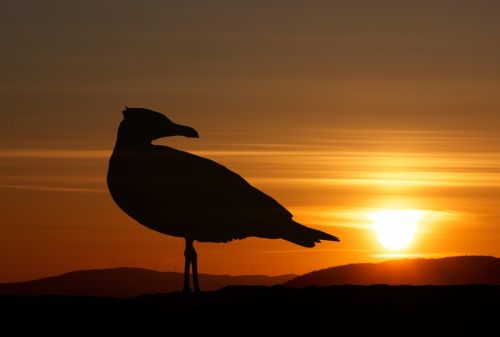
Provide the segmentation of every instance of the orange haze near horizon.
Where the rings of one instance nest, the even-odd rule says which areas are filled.
[[[197,243],[200,273],[243,274],[298,274],[335,265],[356,262],[374,262],[393,257],[435,257],[472,254],[500,256],[500,43],[500,24],[497,17],[500,5],[491,1],[433,2],[378,1],[360,6],[354,2],[322,1],[211,2],[131,1],[42,2],[31,0],[0,5],[0,26],[8,33],[1,37],[0,80],[0,282],[25,280],[81,269],[129,266],[182,272],[184,240],[162,235],[135,223],[114,204],[106,188],[107,161],[112,151],[123,106],[148,108],[165,113],[172,121],[196,128],[201,139],[168,138],[157,142],[213,159],[243,176],[253,185],[272,196],[294,214],[294,220],[340,237],[341,243],[324,242],[309,250],[281,240],[247,239],[226,244]],[[394,209],[420,210],[425,214],[410,245],[396,253],[380,245],[371,225],[370,213]]]

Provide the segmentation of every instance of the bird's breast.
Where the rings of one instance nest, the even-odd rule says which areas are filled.
[[[114,153],[110,159],[107,178],[108,188],[113,199],[120,208],[135,220],[148,227],[158,230],[157,227],[170,227],[172,231],[177,232],[174,227],[178,225],[180,216],[180,209],[188,207],[184,202],[186,191],[190,189],[186,186],[186,179],[178,176],[183,170],[176,157],[164,153],[160,156],[152,151],[143,153],[130,151]],[[168,232],[168,234],[177,235],[174,233]],[[165,229],[160,231],[167,232]]]

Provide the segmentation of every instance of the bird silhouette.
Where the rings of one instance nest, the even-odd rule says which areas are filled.
[[[179,135],[192,138],[199,138],[198,132],[190,127],[176,124],[161,113],[142,108],[126,108],[123,112],[124,119],[119,125],[116,144],[110,159],[107,178],[108,187],[114,201],[123,211],[142,225],[164,234],[185,238],[185,248],[184,291],[190,292],[189,272],[192,266],[194,291],[199,291],[197,267],[197,254],[194,248],[193,241],[218,243],[250,237],[276,239],[280,238],[305,247],[312,247],[321,240],[340,241],[337,237],[305,226],[293,221],[291,213],[271,197],[252,186],[240,176],[227,168],[211,160],[165,146],[153,145],[152,141],[159,138]]]

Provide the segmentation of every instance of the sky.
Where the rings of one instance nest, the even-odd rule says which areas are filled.
[[[344,263],[380,261],[393,255],[377,241],[369,215],[385,209],[418,209],[425,215],[411,244],[399,254],[404,257],[434,257],[465,254],[500,255],[500,40],[499,1],[193,1],[147,0],[67,1],[1,0],[0,11],[0,282],[23,280],[81,269],[127,266],[182,271],[184,240],[155,233],[131,220],[113,203],[104,181],[123,107],[144,107],[165,113],[173,121],[196,128],[201,139],[169,138],[157,142],[210,158],[239,173],[255,186],[274,197],[294,214],[294,220],[341,237],[341,243],[325,242],[309,250],[281,240],[247,239],[226,244],[197,243],[200,272],[226,274],[269,274],[302,273]]]

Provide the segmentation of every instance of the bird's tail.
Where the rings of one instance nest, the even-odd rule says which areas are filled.
[[[292,220],[293,225],[292,229],[288,231],[286,235],[283,238],[293,243],[306,247],[313,247],[322,240],[335,241],[340,241],[337,237],[321,231],[307,227]]]

